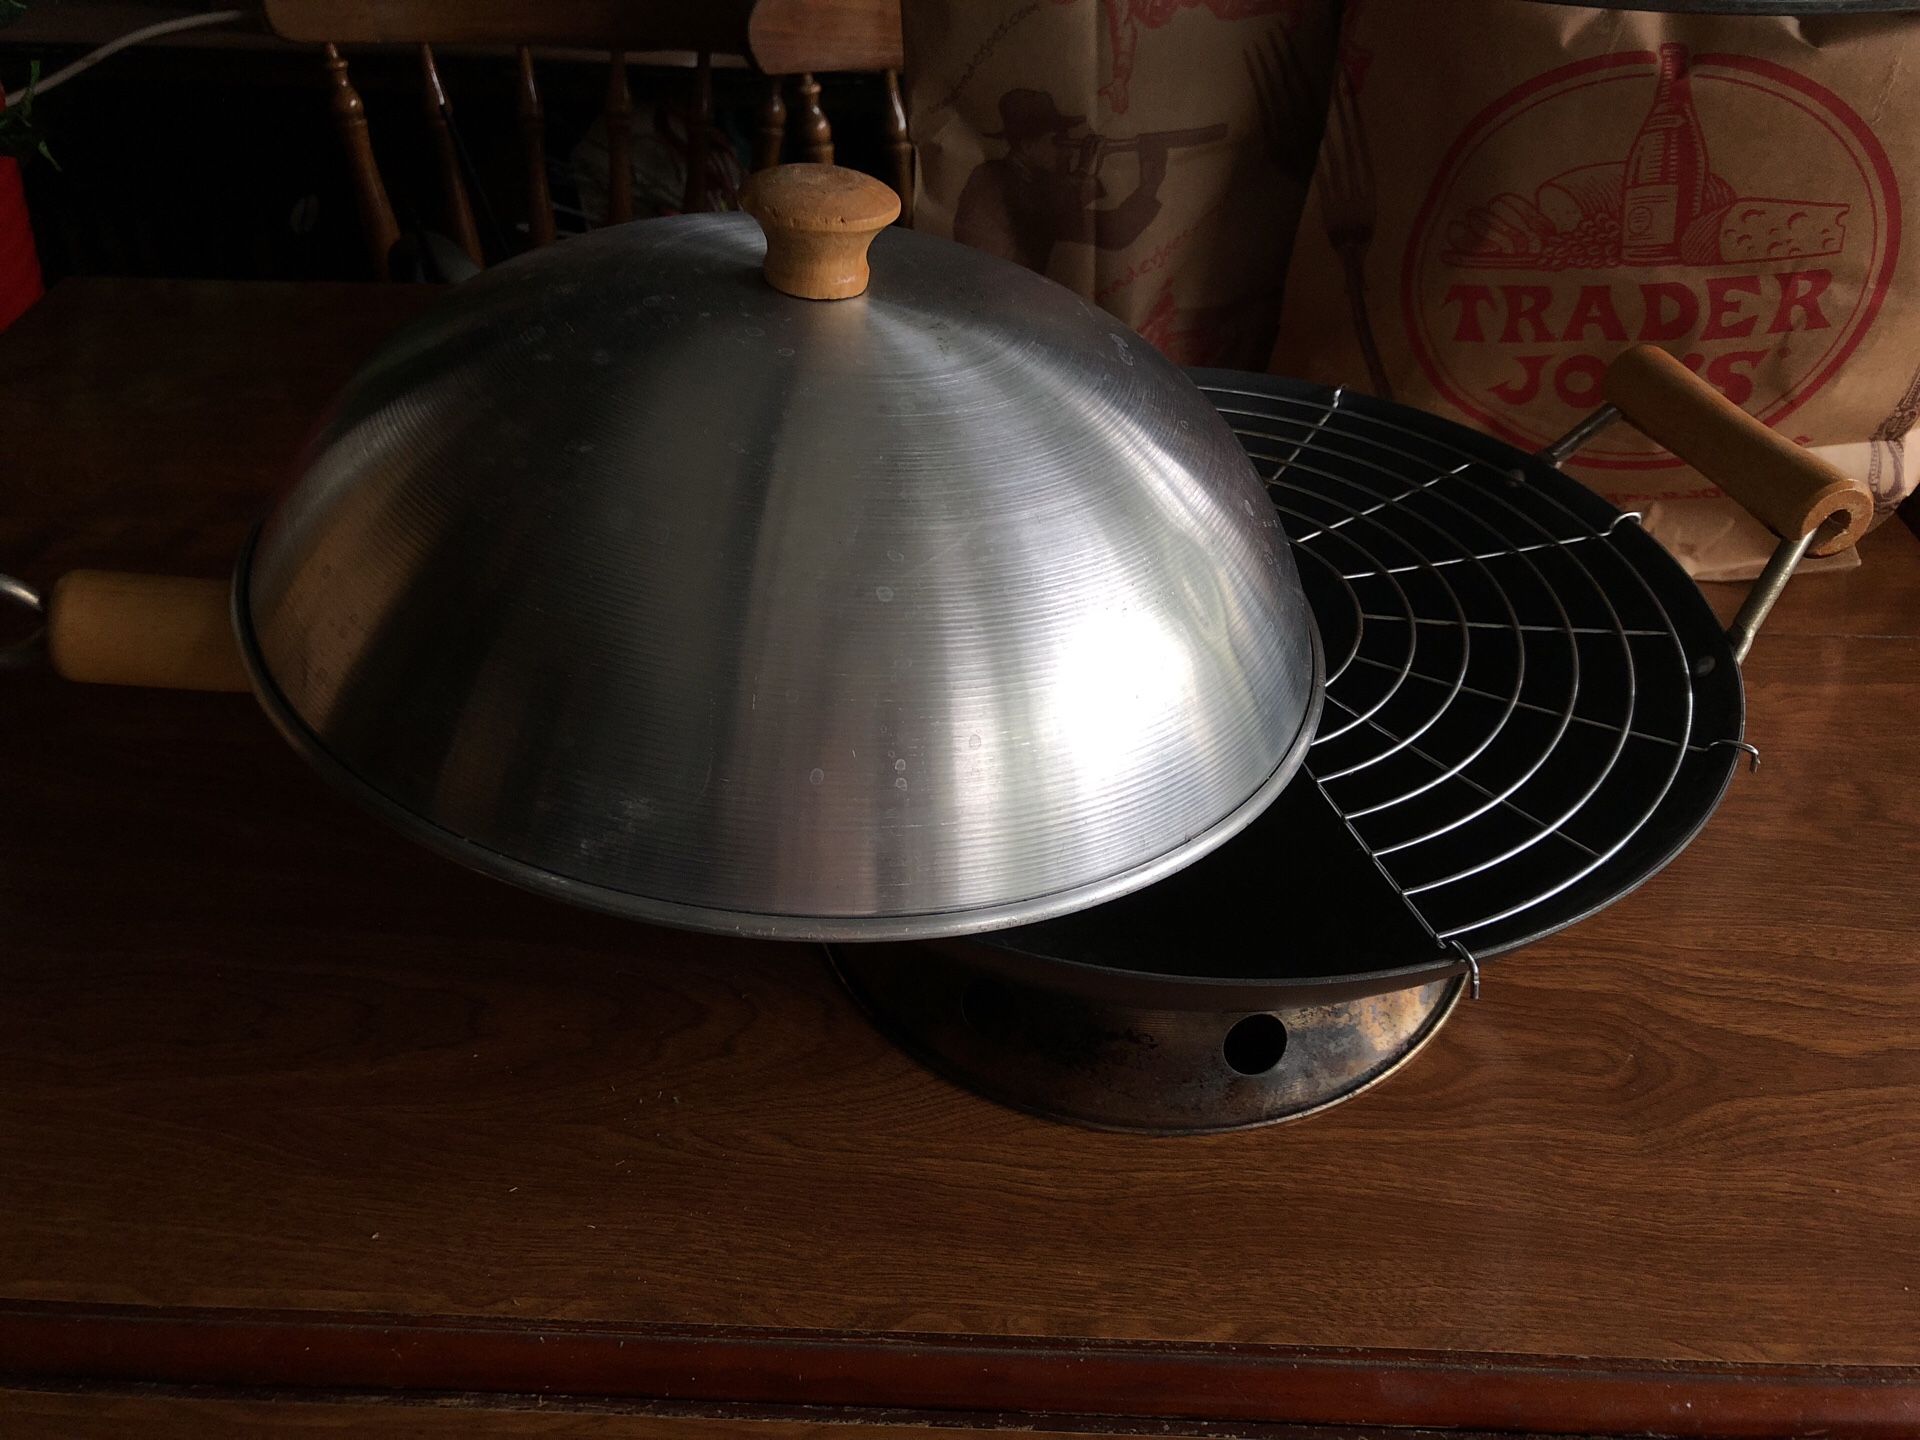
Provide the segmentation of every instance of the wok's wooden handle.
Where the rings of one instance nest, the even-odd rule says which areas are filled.
[[[230,621],[230,586],[226,581],[77,569],[56,581],[47,606],[46,628],[49,657],[55,670],[70,681],[208,691],[247,691],[250,687]]]
[[[1643,343],[1624,352],[1610,365],[1605,382],[1606,398],[1637,428],[1723,489],[1779,537],[1794,540],[1832,521],[1834,529],[1821,535],[1810,554],[1831,555],[1859,541],[1873,519],[1873,497],[1868,487],[1747,414],[1665,351]]]
[[[898,217],[900,200],[890,187],[862,173],[830,165],[792,163],[756,173],[739,195],[740,207],[757,220],[766,236],[765,278],[777,289],[800,298],[830,300],[861,295],[871,279],[866,254],[873,238]]]

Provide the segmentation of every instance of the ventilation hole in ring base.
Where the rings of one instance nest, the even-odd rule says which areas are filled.
[[[1256,1013],[1246,1016],[1234,1024],[1228,1032],[1222,1047],[1223,1058],[1234,1071],[1249,1076],[1265,1074],[1277,1066],[1286,1051],[1287,1029],[1277,1016],[1267,1013]]]

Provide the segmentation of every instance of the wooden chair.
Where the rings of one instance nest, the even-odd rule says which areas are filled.
[[[267,22],[281,38],[324,46],[333,113],[349,162],[356,202],[375,274],[387,279],[401,232],[371,144],[363,101],[351,83],[341,46],[410,44],[418,49],[424,103],[450,236],[475,267],[486,263],[451,124],[452,111],[434,59],[434,45],[509,46],[516,56],[518,117],[525,155],[528,237],[535,246],[552,242],[556,232],[545,167],[545,116],[534,73],[534,48],[582,49],[607,53],[608,224],[632,219],[627,58],[632,53],[672,50],[696,54],[696,120],[690,127],[685,211],[706,209],[707,138],[712,116],[712,56],[744,54],[768,77],[753,165],[756,170],[779,162],[786,136],[785,84],[793,80],[800,137],[806,158],[831,164],[835,149],[816,74],[831,71],[882,71],[886,88],[885,137],[905,218],[912,199],[912,156],[898,80],[902,47],[898,0],[363,0],[263,0]]]
[[[769,80],[755,156],[756,170],[778,163],[784,145],[787,114],[782,92],[785,77],[795,77],[802,139],[808,159],[828,164],[834,159],[830,124],[820,105],[815,71],[879,71],[884,77],[886,100],[884,126],[892,173],[889,177],[902,202],[901,224],[910,224],[913,190],[912,149],[899,81],[903,58],[900,0],[757,0],[748,17],[748,53]]]

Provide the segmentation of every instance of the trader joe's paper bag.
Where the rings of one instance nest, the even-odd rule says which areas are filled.
[[[1640,339],[1668,347],[1736,402],[1805,445],[1861,447],[1887,510],[1913,477],[1887,461],[1914,420],[1920,349],[1920,238],[1906,233],[1906,199],[1920,184],[1920,21],[1906,17],[1776,19],[1618,12],[1501,0],[1349,1],[1328,132],[1291,268],[1274,370],[1363,386],[1538,449],[1598,405],[1607,360]],[[1773,539],[1696,474],[1622,424],[1604,433],[1568,469],[1624,507],[1644,510],[1654,531],[1703,579],[1752,576]]]
[[[1122,318],[1179,363],[1261,367],[1271,347],[1288,248],[1311,174],[1332,60],[1332,0],[915,0],[904,7],[908,96],[920,170],[913,224],[1003,256],[1062,282]]]

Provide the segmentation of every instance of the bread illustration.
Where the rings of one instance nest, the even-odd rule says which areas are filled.
[[[1471,207],[1461,219],[1448,227],[1448,243],[1453,250],[1463,253],[1513,261],[1537,254],[1553,232],[1551,223],[1523,196],[1506,193],[1493,197],[1486,205]]]
[[[1620,213],[1625,162],[1605,162],[1575,167],[1556,176],[1539,187],[1534,203],[1558,233],[1574,231],[1583,219],[1593,216]]]
[[[1700,215],[1686,230],[1680,241],[1680,256],[1685,263],[1698,264],[1809,258],[1838,254],[1844,245],[1846,204],[1742,196]]]
[[[1621,187],[1625,168],[1621,162],[1576,166],[1539,186],[1532,199],[1508,192],[1495,196],[1484,205],[1471,208],[1447,229],[1447,263],[1465,266],[1556,269],[1603,267],[1617,262]]]
[[[1556,227],[1532,202],[1516,194],[1506,193],[1494,197],[1487,207],[1498,220],[1527,238],[1529,243],[1542,242],[1554,234]]]

